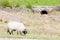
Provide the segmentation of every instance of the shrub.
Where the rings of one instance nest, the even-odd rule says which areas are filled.
[[[6,7],[10,7],[9,2],[6,0],[2,0],[1,2],[1,6]]]
[[[2,0],[1,2],[0,0],[0,5],[4,7],[8,7],[12,8],[13,7],[19,7],[20,5],[19,6],[19,1],[15,1],[14,3],[14,1],[10,2],[9,0]]]
[[[20,7],[19,2],[18,4],[17,2],[15,7]]]
[[[26,6],[27,8],[32,9],[32,6],[29,2]]]

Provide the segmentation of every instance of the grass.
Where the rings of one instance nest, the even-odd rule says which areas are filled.
[[[3,37],[4,38],[4,37],[8,37],[8,38],[41,38],[42,36],[41,35],[27,35],[27,36],[15,35],[15,34],[14,35],[9,35],[9,34],[0,34],[0,37]],[[46,35],[45,37],[47,37]],[[41,36],[41,37],[40,36]],[[44,37],[44,36],[43,37]]]
[[[0,0],[0,5],[4,6],[5,7],[15,7],[13,6],[18,7],[27,7],[31,8],[31,6],[56,6],[60,4],[60,0],[43,0],[45,1],[41,0]]]
[[[60,25],[59,27],[60,23],[60,22],[52,20],[50,23],[50,21],[46,23],[44,18],[44,21],[42,17],[42,21],[40,18],[41,18],[40,14],[36,13],[36,14],[31,13],[31,14],[20,13],[16,13],[20,15],[19,17],[21,17],[20,21],[24,23],[27,29],[28,33],[26,36],[16,35],[16,33],[13,34],[15,35],[10,35],[6,33],[6,28],[2,26],[4,25],[1,26],[3,27],[0,27],[0,38],[7,38],[5,37],[10,38],[26,38],[31,39],[29,38],[33,39],[37,39],[40,40],[38,39],[45,40],[60,40],[60,30],[59,32],[60,28]],[[53,14],[50,14],[53,16],[58,16],[60,12],[53,12]],[[4,24],[4,21],[0,21],[0,24],[3,24]],[[11,14],[12,14],[12,13],[11,12]],[[16,15],[16,14],[15,13],[15,15]],[[55,14],[56,15],[54,15],[54,14]],[[13,18],[13,17],[12,16],[12,18]],[[26,19],[27,19],[27,20],[26,21]],[[50,20],[50,19],[49,18],[49,20]],[[47,21],[48,21],[48,20],[47,19]]]
[[[28,34],[27,36],[15,35],[4,34],[0,34],[0,37],[3,38],[23,38],[34,39],[41,40],[39,39],[48,40],[60,40],[60,37],[55,36],[57,37],[54,36],[53,38],[53,36],[45,35],[32,35]]]
[[[58,31],[55,32],[55,30],[60,30],[60,26],[58,26],[60,24],[60,22],[52,21],[52,23],[50,24],[49,23],[44,23],[44,22],[42,22],[42,20],[44,21],[43,19],[42,20],[40,20],[40,14],[33,14],[32,12],[31,14],[25,14],[25,13],[22,13],[20,15],[23,16],[23,18],[21,18],[21,21],[24,23],[24,22],[27,22],[25,24],[27,26],[27,30],[28,30],[28,35],[24,36],[14,34],[14,35],[10,35],[6,33],[6,29],[2,27],[2,28],[0,28],[0,37],[4,38],[7,37],[7,38],[28,38],[29,39],[32,38],[32,39],[38,39],[39,40],[42,39],[42,40],[60,40],[60,32]],[[15,6],[15,7],[26,7],[31,9],[31,6],[56,6],[60,4],[60,0],[45,0],[43,1],[43,0],[0,0],[0,5],[2,5],[3,7],[14,7]],[[54,12],[52,13],[53,16],[56,16],[60,14],[60,12]],[[0,19],[0,24],[3,24],[4,23],[4,21],[2,23]],[[53,28],[49,30],[48,28]],[[27,18],[27,20],[24,19]],[[52,30],[53,32],[50,32]],[[42,28],[41,30],[40,28]],[[42,30],[42,32],[40,32]],[[44,30],[46,30],[45,32]],[[48,26],[50,26],[48,27]],[[54,29],[56,29],[54,30]],[[52,29],[53,29],[53,30]]]

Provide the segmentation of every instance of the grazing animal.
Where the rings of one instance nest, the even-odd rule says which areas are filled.
[[[47,14],[49,13],[45,10],[42,10],[41,13],[41,15],[46,14]]]
[[[26,35],[27,33],[26,27],[25,27],[23,23],[18,22],[14,21],[10,22],[8,22],[7,27],[7,31],[10,35],[13,34],[13,31],[17,31],[17,35],[19,31],[21,35]]]

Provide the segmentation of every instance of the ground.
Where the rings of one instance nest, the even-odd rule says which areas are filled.
[[[52,12],[51,13],[50,15],[46,15],[40,16],[42,15],[37,13],[33,14],[35,13],[29,13],[31,14],[27,13],[29,14],[17,12],[16,13],[14,12],[9,12],[1,10],[0,11],[0,37],[3,38],[8,38],[6,39],[11,38],[20,38],[24,39],[22,38],[29,39],[34,39],[41,40],[39,39],[44,40],[60,40],[60,12],[56,11]],[[14,34],[15,35],[9,35],[6,30],[7,30],[7,25],[5,24],[8,24],[3,22],[7,21],[11,21],[9,20],[16,21],[24,23],[27,29],[28,33],[26,36],[17,35],[15,31]],[[2,18],[2,22],[1,20]]]

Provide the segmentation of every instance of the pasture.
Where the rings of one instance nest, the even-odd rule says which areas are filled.
[[[60,4],[60,0],[43,0],[45,1],[41,0],[17,0],[19,1],[15,0],[0,0],[0,5],[4,7],[22,7],[35,6],[56,6]],[[51,1],[52,1],[52,2],[51,3]]]
[[[0,20],[0,37],[3,38],[26,38],[31,39],[29,38],[34,39],[36,39],[41,40],[39,39],[48,40],[60,40],[60,12],[56,11],[52,12],[51,15],[45,16],[41,16],[41,14],[35,13],[36,14],[32,13],[31,14],[21,13],[19,12],[15,13],[9,12],[0,10],[0,16],[2,20],[1,22]],[[26,36],[17,35],[15,31],[14,34],[15,35],[10,35],[6,32],[7,28],[5,27],[7,27],[6,23],[3,23],[7,20],[8,21],[9,20],[18,21],[24,23],[27,29],[28,33]]]
[[[37,13],[27,13],[15,12],[11,10],[9,13],[9,8],[6,12],[5,10],[0,10],[0,38],[23,38],[21,39],[25,38],[30,39],[34,39],[41,40],[39,39],[44,40],[60,40],[60,12],[58,11],[54,11],[49,14],[51,15],[45,15],[41,16],[41,14]],[[31,8],[33,6],[55,6],[60,5],[60,0],[17,0],[19,1],[15,0],[0,0],[0,6],[7,7],[12,7],[10,8],[14,7],[12,8],[17,7],[24,7]],[[14,35],[9,35],[7,32],[7,23],[5,22],[9,21],[11,21],[9,20],[21,22],[26,26],[28,33],[26,36],[23,36],[19,34],[18,36],[16,32],[14,32]]]

